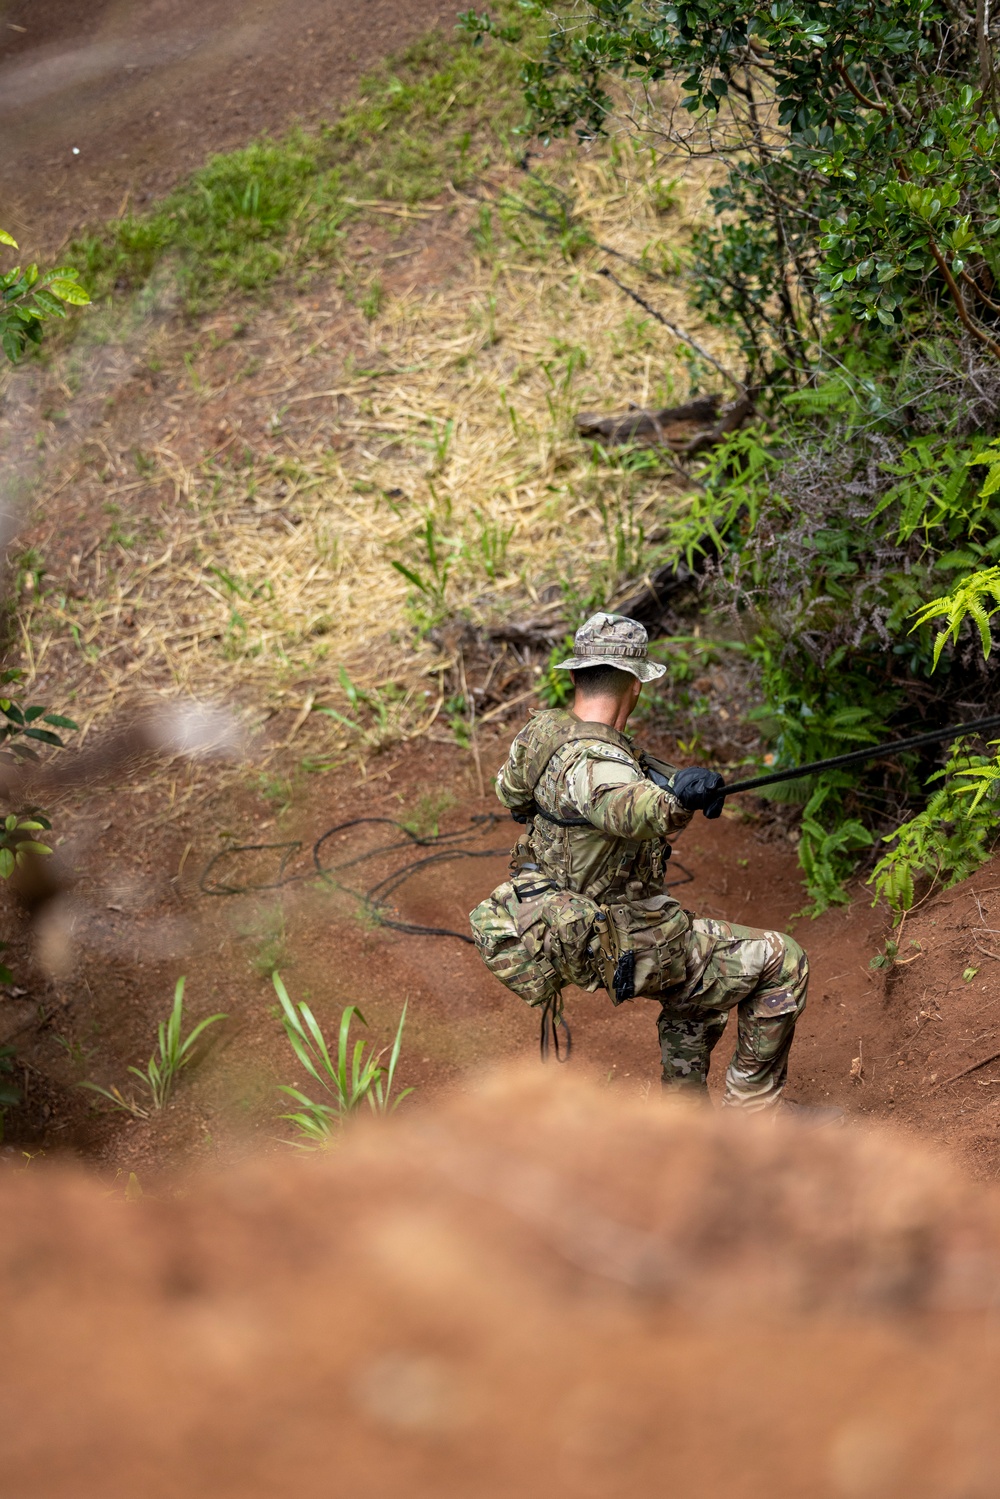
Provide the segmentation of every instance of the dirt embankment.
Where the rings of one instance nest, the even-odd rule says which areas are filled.
[[[10,1491],[82,1499],[120,1489],[157,1499],[365,1496],[626,1496],[642,1492],[744,1498],[986,1499],[995,1493],[1000,1450],[994,1393],[1000,1368],[1000,1199],[881,1132],[809,1133],[621,1097],[594,1083],[535,1073],[491,1080],[465,1100],[425,1108],[321,1161],[257,1163],[195,1184],[180,1200],[111,1201],[91,1176],[2,1177],[5,1354],[0,1373],[7,1424],[4,1465]]]
[[[1000,1095],[992,1092],[1000,1083],[1000,860],[995,858],[970,879],[921,903],[894,934],[899,949],[897,962],[883,969],[877,1006],[885,1021],[883,1047],[866,1061],[856,1092],[875,1113],[893,1115],[936,1142],[958,1148],[992,1179],[1000,1172]]]

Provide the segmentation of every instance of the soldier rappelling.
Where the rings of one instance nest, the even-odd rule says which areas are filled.
[[[561,1014],[561,991],[567,983],[592,991],[605,987],[615,1005],[636,997],[658,1000],[663,1086],[705,1094],[711,1054],[734,1007],[738,1014],[738,1043],[726,1074],[724,1104],[757,1112],[775,1109],[781,1101],[796,1021],[805,1007],[809,966],[803,949],[788,935],[691,915],[663,888],[671,836],[685,828],[696,811],[717,819],[723,810],[726,789],[721,774],[698,766],[678,769],[647,757],[624,732],[645,683],[661,677],[666,668],[649,659],[647,633],[639,623],[619,615],[598,612],[576,632],[573,655],[557,668],[571,672],[575,694],[570,709],[538,711],[517,735],[496,784],[498,798],[525,827],[513,850],[511,876],[472,912],[470,922],[478,950],[493,974],[528,1004]],[[818,1123],[840,1111],[809,1110]]]

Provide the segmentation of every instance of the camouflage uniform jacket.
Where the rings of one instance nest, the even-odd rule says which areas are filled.
[[[536,814],[515,848],[514,868],[534,867],[539,878],[561,890],[582,893],[597,902],[644,900],[662,893],[669,836],[685,828],[691,817],[669,791],[660,790],[645,774],[640,754],[626,736],[603,725],[582,725],[563,709],[538,712],[516,737],[495,785],[500,802],[514,810],[533,801],[542,812],[565,821],[585,819],[587,826],[561,826]],[[548,759],[536,784],[531,784],[544,743],[572,731],[574,736]]]

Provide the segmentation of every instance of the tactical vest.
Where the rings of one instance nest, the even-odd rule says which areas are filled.
[[[534,793],[545,770],[556,753],[568,744],[581,741],[609,743],[626,752],[641,772],[642,767],[628,739],[613,727],[600,723],[583,722],[568,714],[558,715],[570,722],[560,722],[556,714],[538,714],[529,726],[529,730],[539,725],[540,732],[531,736],[530,752],[523,768],[523,780],[530,789],[530,795],[524,804],[511,808],[511,814],[515,821],[527,823],[535,816],[540,816],[558,827],[592,826],[586,818],[562,819],[537,804]]]
[[[524,797],[512,810],[516,819],[527,823],[512,852],[511,872],[517,886],[528,873],[541,877],[539,882],[584,894],[597,901],[642,899],[661,892],[670,849],[665,840],[618,838],[599,829],[583,817],[561,818],[556,807],[546,804],[545,775],[555,755],[569,744],[595,742],[611,745],[624,753],[640,775],[647,774],[646,757],[621,733],[605,724],[581,722],[562,709],[538,713],[519,737],[524,751],[516,777],[505,777],[507,794]]]
[[[553,756],[571,743],[600,741],[622,750],[640,774],[650,774],[662,787],[672,767],[650,761],[623,735],[606,725],[581,722],[565,711],[549,711],[538,714],[518,737],[522,753],[503,778],[507,796],[517,798],[512,814],[526,824],[512,852],[511,879],[471,912],[470,923],[479,952],[495,976],[530,1004],[545,1004],[568,982],[592,989],[604,984],[616,1005],[637,995],[660,996],[685,980],[688,915],[662,887],[670,846],[662,839],[634,840],[607,834],[582,817],[563,818],[544,799],[556,790],[543,784]]]

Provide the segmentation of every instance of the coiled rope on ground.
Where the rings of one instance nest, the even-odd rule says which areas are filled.
[[[423,869],[460,859],[497,857],[509,854],[509,846],[471,849],[466,845],[494,829],[503,819],[491,813],[471,817],[471,827],[450,832],[422,835],[394,819],[379,817],[359,817],[334,825],[322,833],[311,846],[311,867],[297,869],[289,867],[306,846],[302,839],[275,843],[231,845],[219,851],[206,865],[199,882],[200,893],[211,896],[231,896],[260,893],[317,878],[357,900],[365,914],[375,923],[410,935],[449,937],[474,946],[471,935],[451,929],[402,920],[390,907],[390,900],[407,880]],[[334,837],[351,829],[374,825],[390,827],[403,836],[375,846],[335,863],[325,863],[324,849]],[[415,848],[430,849],[424,856],[406,861],[367,888],[359,889],[339,877],[345,872],[380,857]],[[226,862],[246,856],[272,853],[278,862],[274,879],[238,882],[221,874]]]

